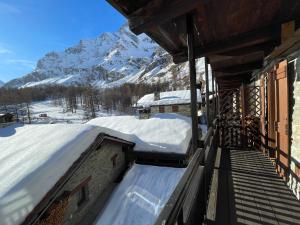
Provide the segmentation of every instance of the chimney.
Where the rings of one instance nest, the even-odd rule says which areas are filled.
[[[154,101],[156,101],[160,100],[160,92],[158,91],[154,93]]]

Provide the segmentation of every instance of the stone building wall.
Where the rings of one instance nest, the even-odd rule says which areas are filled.
[[[101,148],[93,152],[80,168],[72,177],[69,181],[67,185],[65,186],[65,190],[71,191],[75,188],[82,182],[90,177],[90,180],[87,185],[88,196],[88,200],[82,204],[82,206],[78,207],[78,201],[79,196],[78,191],[72,194],[69,200],[68,208],[67,212],[65,216],[65,220],[64,225],[79,224],[80,220],[86,215],[93,203],[101,198],[101,193],[112,184],[125,169],[125,155],[122,151],[122,144],[111,142],[105,142],[105,144],[102,144]]]
[[[190,104],[181,104],[177,105],[178,107],[178,112],[174,112],[172,109],[172,105],[160,106],[151,106],[151,116],[153,116],[155,114],[159,113],[159,107],[164,107],[164,113],[175,113],[185,116],[189,116],[187,117],[191,116]]]
[[[180,114],[186,116],[190,117],[191,115],[191,109],[189,104],[187,105],[179,105],[179,109],[178,110]]]
[[[117,179],[126,169],[126,165],[125,154],[122,148],[123,144],[110,141],[104,141],[98,149],[93,151],[65,185],[58,195],[59,196],[56,202],[49,208],[44,217],[39,223],[43,225],[54,225],[52,222],[51,215],[53,208],[52,206],[61,202],[67,199],[67,203],[64,205],[63,216],[63,223],[55,223],[55,225],[77,225],[90,224],[86,221],[92,221],[96,218],[88,218],[92,216],[96,217],[101,208],[94,209],[94,205],[98,202],[103,201],[104,195],[107,195],[107,190],[112,190],[112,186],[114,186]],[[78,205],[80,198],[80,193],[84,187],[86,195],[85,201]],[[93,216],[90,212],[95,212]]]
[[[291,126],[291,134],[292,132],[291,141],[291,166],[290,164],[291,172],[289,181],[289,185],[299,200],[300,198],[300,169],[299,165],[300,161],[300,57],[298,57],[293,63],[292,65],[294,68],[295,73],[291,76],[289,76],[290,86],[290,94],[291,100],[290,104]]]

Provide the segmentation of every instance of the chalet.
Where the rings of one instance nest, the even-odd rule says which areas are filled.
[[[190,128],[190,119],[180,115],[172,114],[161,114],[147,120],[140,120],[134,116],[101,117],[92,120],[85,124],[74,124],[30,125],[22,126],[17,124],[0,130],[0,171],[1,181],[0,190],[0,217],[1,225],[26,225],[30,224],[45,225],[63,225],[92,224],[111,196],[120,182],[130,166],[135,163],[143,163],[148,164],[154,159],[159,165],[180,165],[184,168],[188,162],[188,156],[190,148],[191,133]],[[174,183],[168,184],[171,188],[175,187],[179,179],[176,169],[173,173]],[[169,191],[160,204],[165,203],[172,191]],[[150,174],[146,175],[155,179],[156,175]],[[169,124],[173,124],[178,130],[173,129]],[[168,177],[170,173],[166,171],[164,176]],[[154,185],[159,181],[155,181],[150,184]],[[153,170],[150,167],[147,171]],[[184,171],[183,168],[177,171]],[[133,166],[133,169],[139,166]]]
[[[14,115],[10,113],[3,113],[5,114],[0,114],[0,123],[9,123],[14,121]]]
[[[45,113],[41,113],[40,115],[39,113],[39,117],[43,118],[47,118],[49,116]]]
[[[174,64],[188,62],[190,83],[192,130],[192,147],[194,154],[170,199],[152,224],[300,224],[300,198],[299,101],[300,19],[300,5],[298,0],[270,0],[266,1],[252,0],[205,1],[185,0],[168,1],[154,0],[150,1],[118,0],[106,0],[127,18],[131,31],[137,35],[144,33],[153,39],[172,56]],[[199,140],[198,127],[197,77],[195,59],[205,57],[206,112],[208,131],[204,140]],[[213,106],[214,110],[211,115],[209,96],[210,86],[214,97]],[[212,68],[212,80],[208,79],[208,64]],[[139,221],[140,214],[135,216],[135,221]]]
[[[159,92],[145,95],[137,101],[136,107],[138,111],[141,118],[149,118],[149,115],[153,115],[157,113],[177,113],[186,116],[191,116],[191,111],[190,107],[191,101],[190,90],[179,90],[177,91]],[[197,100],[199,110],[201,107],[202,98],[200,92],[198,89],[198,96]]]
[[[78,125],[43,125],[16,127],[17,135],[1,138],[0,145],[2,150],[0,155],[1,163],[1,171],[5,171],[9,168],[15,168],[1,178],[1,184],[6,184],[0,187],[0,217],[1,225],[35,224],[40,225],[60,225],[89,224],[93,222],[93,210],[100,211],[103,203],[127,168],[128,162],[125,156],[126,152],[133,148],[133,143],[100,132],[99,129],[84,125]],[[11,153],[20,151],[16,160],[11,157]],[[7,133],[11,127],[7,127],[0,132]]]

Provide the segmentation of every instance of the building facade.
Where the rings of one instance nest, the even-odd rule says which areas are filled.
[[[139,116],[141,119],[150,117],[158,113],[176,113],[185,116],[191,116],[190,101],[190,90],[180,90],[178,91],[160,92],[144,95],[137,103],[137,105]],[[202,97],[199,89],[197,94],[198,107],[200,111],[201,108]]]
[[[101,137],[102,141],[95,145],[93,149],[88,149],[72,166],[56,185],[45,197],[35,209],[27,218],[23,224],[28,224],[28,222],[36,221],[38,225],[79,225],[91,224],[95,219],[107,199],[123,174],[126,170],[128,165],[126,158],[126,152],[132,148],[132,144],[119,139]]]
[[[262,149],[270,158],[274,163],[278,173],[286,182],[298,199],[300,199],[300,114],[300,50],[296,50],[285,54],[276,56],[264,69],[257,74],[257,79],[252,85],[260,87],[260,98],[262,107],[260,116],[261,126],[260,130],[263,137],[261,141],[262,143]]]

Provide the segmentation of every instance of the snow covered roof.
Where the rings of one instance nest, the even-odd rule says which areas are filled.
[[[23,125],[17,124],[1,129],[0,130],[0,179],[1,183],[0,188],[0,217],[1,225],[16,225],[21,223],[26,217],[80,156],[95,140],[98,135],[102,133],[130,142],[136,143],[135,150],[142,151],[172,152],[185,154],[188,148],[191,137],[190,119],[186,117],[175,114],[161,114],[147,120],[140,120],[135,117],[131,116],[104,117],[95,119],[86,124],[59,124],[37,125]]]
[[[138,225],[147,223],[147,225],[154,224],[162,209],[175,189],[185,170],[184,168],[160,167],[134,164],[117,188],[96,221],[94,225]]]
[[[145,95],[137,102],[137,106],[150,107],[148,106],[164,105],[183,104],[187,104],[191,102],[190,95],[190,90],[179,90],[177,91],[160,92],[160,98],[159,100],[155,100],[154,93]],[[197,100],[200,104],[202,100],[201,93],[198,89],[197,91]]]
[[[93,125],[100,126],[103,132],[116,137],[135,143],[134,151],[155,152],[172,153],[185,154],[188,149],[192,134],[191,129],[191,119],[187,117],[176,114],[155,114],[152,118],[145,120],[141,120],[136,117],[132,116],[99,117],[88,122],[88,124]]]
[[[0,130],[0,178],[1,182],[0,189],[0,220],[2,225],[15,225],[20,224],[55,184],[60,178],[79,157],[94,141],[99,133],[99,130],[92,126],[80,125],[66,125],[62,124],[48,125],[30,125],[22,126],[18,124]]]

